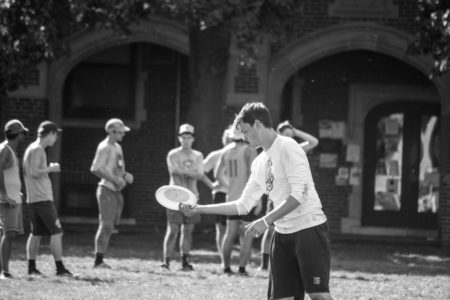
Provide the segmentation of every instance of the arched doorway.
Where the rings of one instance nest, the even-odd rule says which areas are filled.
[[[134,211],[142,209],[141,204],[134,201],[141,192],[140,188],[147,188],[152,176],[159,174],[159,179],[163,184],[167,173],[164,162],[166,152],[154,149],[169,149],[173,147],[174,138],[173,133],[189,102],[188,57],[169,48],[151,43],[134,42],[104,49],[87,57],[76,65],[69,73],[64,84],[62,104],[62,123],[64,127],[64,137],[61,143],[61,163],[67,167],[61,174],[61,195],[60,206],[61,214],[67,217],[78,217],[95,218],[97,211],[95,192],[97,180],[89,171],[96,145],[105,138],[104,125],[107,120],[114,117],[120,118],[133,129],[122,142],[127,170],[133,173],[140,172],[137,184],[128,187],[124,190],[125,202],[123,214],[126,220],[136,220]],[[155,203],[148,201],[146,205]]]
[[[165,221],[164,211],[152,199],[153,192],[159,186],[166,183],[165,149],[173,147],[176,120],[183,111],[183,105],[189,101],[188,59],[189,47],[188,31],[186,27],[178,23],[160,18],[156,18],[132,27],[130,35],[123,36],[104,31],[91,31],[78,34],[70,39],[71,55],[52,63],[49,69],[49,118],[63,125],[64,133],[54,155],[63,164],[63,173],[54,179],[59,207],[66,213],[61,218],[63,222],[69,222],[87,224],[97,222],[92,209],[93,193],[97,180],[88,172],[96,146],[105,135],[103,128],[106,120],[112,116],[121,117],[132,129],[122,144],[128,169],[133,171],[137,180],[126,192],[131,200],[128,209],[128,217],[124,220],[126,224],[135,224],[146,225]],[[81,97],[77,92],[92,90]],[[103,89],[95,88],[103,84],[107,87]]]
[[[365,134],[364,127],[370,111],[378,105],[385,103],[401,102],[401,106],[409,102],[423,103],[423,107],[432,104],[437,107],[436,116],[440,116],[439,98],[436,90],[432,83],[425,75],[409,65],[391,56],[365,50],[353,50],[338,53],[321,58],[298,70],[286,83],[278,106],[280,119],[290,119],[303,130],[317,136],[320,140],[319,147],[309,154],[310,160],[317,186],[329,218],[331,230],[337,233],[345,233],[384,236],[394,236],[398,235],[438,239],[437,231],[436,212],[429,226],[420,226],[421,221],[417,221],[413,224],[408,223],[395,225],[381,222],[377,224],[366,222],[367,214],[362,214],[366,203],[364,180],[368,163],[373,156],[366,153],[366,145],[376,142],[376,134]],[[321,126],[325,120],[328,124],[344,125],[345,130],[340,132],[326,132]],[[347,174],[348,178],[339,184],[336,178],[340,174]],[[414,155],[413,149],[410,147],[404,151],[411,151],[410,156]],[[333,157],[326,162],[327,157]]]

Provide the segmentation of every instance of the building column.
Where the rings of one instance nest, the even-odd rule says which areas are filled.
[[[439,212],[439,223],[441,243],[442,248],[450,255],[450,74],[447,74],[440,79],[441,83],[439,91],[440,92],[442,113],[441,118],[441,151],[440,155],[441,159],[441,178],[440,189]]]

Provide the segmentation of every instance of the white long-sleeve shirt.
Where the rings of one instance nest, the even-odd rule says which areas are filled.
[[[275,222],[275,230],[280,233],[287,234],[292,233],[324,223],[326,221],[326,217],[322,210],[322,206],[313,181],[307,157],[303,149],[296,141],[289,137],[277,136],[270,148],[266,151],[264,151],[253,161],[250,177],[241,196],[236,202],[236,204],[239,215],[245,215],[256,205],[263,193],[267,193],[266,186],[266,180],[273,179],[272,188],[269,192],[269,197],[273,202],[275,208],[290,196],[299,201],[300,205],[292,211],[276,221]],[[269,168],[266,166],[270,164]]]

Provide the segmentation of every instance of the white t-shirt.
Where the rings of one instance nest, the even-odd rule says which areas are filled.
[[[287,234],[292,233],[324,223],[326,221],[326,217],[322,210],[322,206],[314,184],[307,157],[302,147],[293,139],[289,137],[277,136],[272,145],[267,151],[263,151],[253,162],[250,177],[241,196],[236,202],[236,204],[239,215],[245,215],[256,205],[263,193],[268,193],[269,198],[272,200],[275,208],[290,196],[296,199],[300,204],[298,207],[275,222],[275,230],[280,233]],[[270,182],[268,190],[266,187],[266,179]]]

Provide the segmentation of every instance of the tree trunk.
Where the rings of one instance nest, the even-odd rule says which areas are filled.
[[[223,108],[225,95],[224,88],[229,52],[229,44],[230,42],[229,33],[222,28],[209,28],[205,30],[201,30],[196,27],[190,27],[190,79],[191,97],[188,112],[186,117],[186,121],[191,123],[195,126],[196,134],[195,148],[199,150],[206,156],[210,151],[222,147],[221,138],[225,125],[226,127]]]

